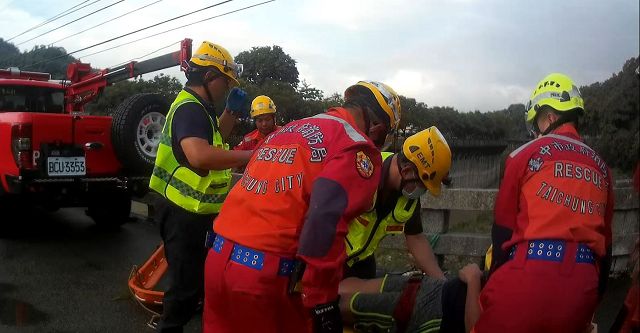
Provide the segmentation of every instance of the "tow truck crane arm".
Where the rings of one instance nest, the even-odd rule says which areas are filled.
[[[108,68],[92,72],[90,63],[75,62],[68,65],[67,72],[67,77],[70,83],[65,92],[65,109],[68,113],[75,112],[82,112],[86,104],[94,100],[102,91],[106,86],[144,74],[179,65],[182,71],[186,70],[187,62],[191,56],[192,40],[187,38],[180,42],[180,50],[139,62],[134,61],[112,68]]]

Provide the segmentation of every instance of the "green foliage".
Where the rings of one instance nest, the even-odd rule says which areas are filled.
[[[157,93],[163,96],[168,103],[171,103],[175,98],[177,94],[182,88],[181,82],[176,78],[160,74],[149,80],[145,80],[141,79],[122,81],[107,87],[99,98],[95,101],[87,105],[85,109],[87,113],[100,115],[111,114],[116,107],[125,99],[135,94],[142,93]]]
[[[334,93],[328,97],[323,99],[322,101],[323,109],[327,109],[331,107],[343,105],[344,104],[344,100],[343,96],[338,93]]]
[[[10,59],[10,58],[18,56],[20,53],[19,49],[13,44],[9,42],[6,42],[4,39],[0,38],[0,61],[2,61],[5,59]]]
[[[70,63],[76,60],[73,56],[66,56],[66,49],[59,47],[52,47],[43,45],[35,46],[32,50],[21,53],[17,47],[13,44],[0,39],[0,68],[17,67],[23,70],[50,73],[53,79],[65,79],[67,66]]]
[[[632,168],[640,158],[640,90],[637,69],[639,65],[638,57],[627,60],[620,73],[614,73],[611,78],[603,82],[597,82],[581,88],[587,112],[580,124],[581,130],[589,144],[599,152],[610,166],[624,173]],[[260,95],[267,95],[273,99],[277,107],[277,122],[281,125],[293,120],[315,115],[333,106],[343,105],[344,100],[337,92],[325,98],[322,91],[309,85],[305,80],[300,81],[296,61],[278,45],[252,48],[237,55],[236,62],[245,65],[241,85],[249,94],[250,99]],[[449,140],[507,140],[514,142],[525,140],[524,105],[514,104],[505,109],[483,113],[478,111],[465,113],[448,106],[429,106],[410,97],[401,96],[402,116],[399,133],[405,137],[429,126],[437,126]],[[60,47],[37,46],[29,51],[22,52],[13,44],[0,39],[0,68],[18,67],[24,70],[48,72],[56,79],[65,79],[67,63],[77,60],[71,56],[64,56],[67,52]],[[150,80],[133,80],[120,82],[106,89],[98,100],[87,106],[87,111],[96,114],[108,114],[122,101],[133,94],[149,92],[161,93],[170,103],[182,86],[177,78],[160,75]],[[244,120],[240,123],[229,142],[235,145],[244,134],[254,129],[253,122]],[[224,106],[222,101],[217,106],[220,111]]]
[[[277,110],[276,115],[277,124],[282,125],[291,121],[319,114],[329,107],[343,104],[341,96],[335,95],[325,99],[322,91],[309,85],[306,81],[299,82],[297,69],[295,60],[285,53],[281,47],[276,45],[272,47],[254,47],[250,50],[241,52],[234,60],[244,65],[244,71],[240,81],[241,87],[247,91],[250,100],[259,95],[267,95],[274,101]],[[251,120],[243,120],[236,127],[228,140],[231,145],[235,145],[241,140],[242,136],[255,128]]]
[[[322,112],[326,109],[327,102],[319,95],[317,95],[318,90],[307,85],[304,91],[299,91],[289,83],[269,80],[259,86],[241,78],[241,87],[247,91],[250,100],[260,95],[267,95],[273,100],[276,106],[276,120],[277,124],[282,125],[294,120],[300,119],[318,114]],[[235,128],[231,138],[228,140],[231,145],[237,144],[243,135],[251,131],[255,128],[252,121],[243,121]],[[315,91],[311,95],[309,91]]]
[[[402,109],[400,131],[403,136],[407,136],[425,128],[432,126],[437,126],[447,139],[462,140],[516,140],[523,139],[525,133],[523,116],[525,107],[521,104],[511,105],[508,109],[484,113],[478,111],[466,113],[462,113],[451,107],[429,107],[424,103],[418,102],[413,98],[400,96]]]
[[[296,62],[292,57],[285,53],[280,46],[275,45],[272,47],[268,46],[258,47],[254,47],[250,50],[241,52],[235,57],[235,61],[244,65],[243,78],[248,82],[260,86],[269,81],[277,81],[289,84],[295,88],[299,82],[299,73],[296,66]]]
[[[582,131],[590,145],[601,154],[610,167],[621,169],[625,173],[630,173],[632,169],[639,160],[640,142],[639,132],[640,128],[640,98],[639,79],[636,71],[639,65],[639,58],[628,59],[620,72],[603,82],[598,82],[581,88],[581,92],[585,102],[586,114],[580,124]]]
[[[304,80],[303,80],[300,87],[299,86],[298,91],[303,99],[307,101],[322,101],[323,99],[323,92],[320,90],[316,88],[312,87]]]

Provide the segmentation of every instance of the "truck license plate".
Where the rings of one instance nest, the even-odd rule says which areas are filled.
[[[47,171],[49,176],[77,176],[86,174],[85,161],[85,157],[47,157]]]

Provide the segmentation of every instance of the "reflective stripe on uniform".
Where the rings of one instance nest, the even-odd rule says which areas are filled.
[[[345,238],[347,255],[347,264],[350,266],[357,262],[367,258],[374,253],[380,241],[387,235],[404,233],[404,224],[409,221],[413,215],[418,204],[418,200],[410,200],[401,195],[397,200],[395,205],[392,211],[382,218],[378,217],[375,207],[372,210],[361,215],[349,224],[348,228],[348,232]],[[382,152],[383,161],[393,156],[394,153]]]
[[[159,178],[165,182],[178,190],[182,195],[190,197],[198,201],[206,203],[219,203],[225,200],[227,194],[215,194],[203,193],[194,189],[186,183],[177,178],[173,177],[165,170],[161,168],[154,168],[153,175]],[[220,188],[227,184],[211,184],[217,186],[209,186],[212,188]]]
[[[219,212],[229,190],[231,176],[229,169],[207,171],[207,176],[202,176],[178,162],[172,148],[171,126],[175,112],[181,106],[187,103],[197,103],[203,107],[202,112],[206,112],[203,105],[189,92],[183,90],[178,95],[167,115],[167,120],[163,129],[152,175],[149,186],[168,200],[188,211],[200,214],[211,214]],[[228,149],[224,143],[213,119],[207,114],[213,130],[213,144],[224,149]]]
[[[367,140],[345,120],[331,115],[325,114],[319,114],[310,118],[324,119],[336,121],[343,125],[345,131],[348,136],[355,142],[366,142]]]

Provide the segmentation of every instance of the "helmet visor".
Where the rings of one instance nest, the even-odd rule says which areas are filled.
[[[222,66],[225,74],[229,74],[229,72],[233,73],[234,79],[236,79],[240,77],[243,71],[243,64],[234,63],[205,54],[197,54],[192,57],[197,58],[203,61],[207,61],[215,63]]]
[[[530,138],[534,139],[538,137],[540,133],[536,119],[529,120],[528,117],[529,113],[525,111],[524,118],[525,123],[526,127],[526,130],[529,137]]]
[[[539,107],[549,104],[549,102],[545,100],[555,100],[561,103],[568,102],[575,98],[582,98],[578,88],[576,86],[572,86],[572,89],[568,91],[547,91],[539,94],[529,101],[526,106],[526,110],[530,113],[533,108],[536,112]],[[565,110],[554,107],[557,111],[567,111]],[[571,109],[575,106],[572,106],[567,109]],[[528,118],[532,118],[531,113]]]

